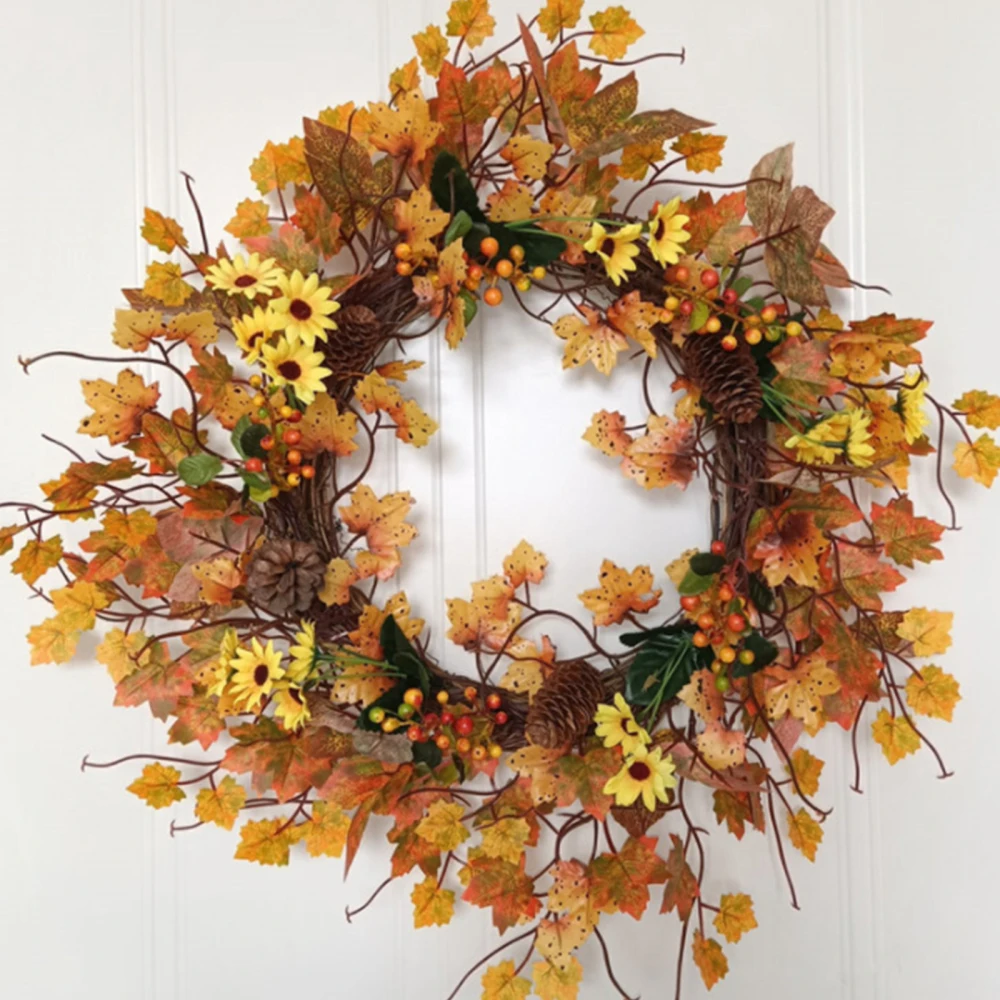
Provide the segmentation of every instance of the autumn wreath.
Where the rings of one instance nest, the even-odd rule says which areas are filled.
[[[415,35],[418,58],[391,74],[389,102],[331,107],[304,121],[304,136],[266,145],[249,170],[260,197],[244,199],[226,228],[243,249],[211,248],[189,178],[200,251],[175,221],[147,208],[141,234],[165,255],[116,315],[112,337],[124,358],[54,352],[22,361],[26,371],[46,357],[119,365],[113,379],[85,379],[81,433],[125,450],[74,461],[43,489],[45,503],[7,503],[21,518],[0,533],[3,551],[19,548],[12,567],[53,612],[29,632],[32,664],[68,662],[82,632],[105,626],[96,657],[111,673],[119,706],[148,705],[175,743],[221,749],[213,758],[151,755],[130,790],[157,809],[194,796],[194,824],[241,825],[236,858],[285,866],[293,850],[354,859],[372,814],[391,817],[391,878],[417,875],[412,894],[416,927],[448,923],[457,900],[490,910],[504,942],[457,983],[480,975],[487,1000],[575,998],[583,970],[574,952],[593,936],[613,986],[624,997],[600,929],[608,914],[644,915],[654,885],[680,921],[677,994],[687,941],[708,988],[728,972],[723,947],[757,925],[749,895],[704,896],[705,832],[691,820],[690,797],[711,794],[718,823],[740,840],[748,827],[773,834],[784,868],[786,844],[814,859],[828,813],[815,802],[823,763],[799,741],[834,722],[856,743],[869,730],[891,764],[927,742],[917,716],[951,719],[959,685],[939,667],[915,662],[947,650],[952,615],[922,608],[883,610],[908,568],[937,560],[944,526],[917,514],[905,493],[913,457],[930,457],[946,502],[945,434],[957,431],[954,471],[990,486],[1000,466],[1000,450],[982,429],[1000,426],[1000,397],[973,390],[949,407],[930,396],[919,347],[931,324],[886,314],[847,323],[830,311],[826,288],[854,284],[821,237],[834,212],[808,187],[793,185],[791,146],[767,154],[742,184],[703,183],[677,174],[715,172],[726,139],[675,110],[637,112],[636,73],[603,78],[643,30],[617,5],[581,21],[582,0],[553,0],[508,44],[476,57],[495,25],[485,0],[455,0],[445,26]],[[565,340],[564,368],[591,364],[608,376],[625,353],[642,382],[648,412],[639,427],[618,412],[598,412],[582,436],[646,490],[707,479],[711,532],[666,567],[680,601],[664,600],[647,565],[629,570],[605,559],[580,621],[540,600],[547,559],[525,541],[467,598],[448,601],[449,640],[474,653],[478,676],[461,676],[432,659],[406,594],[384,595],[414,534],[409,492],[378,495],[366,481],[384,432],[420,448],[437,427],[404,387],[418,363],[405,359],[405,345],[438,330],[457,349],[478,309],[509,297]],[[551,618],[574,622],[576,642],[558,651],[539,629]],[[160,406],[160,380],[180,385],[186,403],[169,412]],[[655,391],[649,374],[666,366],[673,394]],[[420,66],[435,93],[423,96]]]

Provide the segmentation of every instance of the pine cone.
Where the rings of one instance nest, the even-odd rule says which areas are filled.
[[[311,543],[282,538],[266,541],[255,555],[249,571],[247,586],[253,601],[277,616],[290,612],[302,613],[310,607],[325,574],[325,565],[318,552]]]
[[[381,348],[383,341],[382,325],[375,312],[365,305],[353,304],[345,307],[334,316],[338,329],[329,331],[329,338],[323,349],[326,361],[338,381],[345,381],[366,371]]]
[[[657,802],[657,808],[652,811],[648,810],[640,799],[629,807],[612,806],[611,811],[613,816],[632,837],[639,838],[645,835],[649,829],[665,815],[668,808],[667,804]]]
[[[750,352],[748,345],[744,341],[735,351],[727,351],[721,348],[721,334],[690,334],[686,340],[684,350],[688,373],[701,390],[705,399],[723,419],[735,423],[751,423],[757,416],[764,401],[756,362]]]
[[[525,734],[531,742],[544,748],[553,749],[563,747],[583,735],[590,727],[598,705],[605,697],[605,689],[599,672],[585,660],[572,660],[558,664],[536,695],[528,713]]]

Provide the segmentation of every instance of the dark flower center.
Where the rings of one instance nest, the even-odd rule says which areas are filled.
[[[302,370],[301,365],[296,361],[292,360],[288,360],[278,365],[278,371],[284,379],[293,382],[300,378],[302,374]]]
[[[665,223],[663,219],[657,219],[652,230],[651,234],[654,240],[660,240],[665,232]]]
[[[647,780],[651,775],[651,770],[647,764],[643,762],[637,761],[631,764],[629,768],[629,775],[635,780],[641,782]]]
[[[257,283],[257,279],[254,275],[248,274],[244,274],[236,278],[234,282],[235,286],[242,288],[249,287]]]
[[[251,348],[257,345],[257,343],[263,339],[264,335],[263,331],[258,330],[251,333],[247,339],[248,343]]]
[[[616,247],[614,239],[608,237],[603,240],[599,251],[609,257],[614,255]]]
[[[290,696],[297,704],[302,705],[302,698],[300,692],[295,688],[289,688],[288,692]]]
[[[269,670],[266,664],[261,663],[257,665],[254,671],[254,683],[258,686],[263,686],[268,679],[269,675]]]
[[[312,309],[308,303],[300,299],[294,299],[289,306],[289,311],[296,320],[305,321],[311,317],[312,313]]]

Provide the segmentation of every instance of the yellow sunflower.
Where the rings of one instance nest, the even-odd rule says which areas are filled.
[[[604,263],[608,275],[615,285],[619,284],[628,271],[635,270],[636,265],[633,259],[641,251],[637,243],[642,231],[642,224],[633,224],[621,227],[611,234],[599,223],[595,222],[592,227],[590,239],[584,244],[584,249],[592,253],[597,253]]]
[[[323,379],[331,375],[331,370],[322,366],[323,355],[313,351],[304,343],[293,343],[286,337],[282,337],[276,345],[263,345],[262,350],[265,370],[277,386],[292,386],[298,399],[306,403],[312,402],[316,394],[325,392]]]
[[[301,727],[310,717],[310,712],[301,688],[289,684],[277,690],[274,697],[275,717],[280,719],[285,729],[292,731]]]
[[[253,298],[260,292],[269,292],[278,285],[280,278],[285,277],[271,257],[261,261],[259,254],[253,252],[247,260],[240,254],[230,260],[223,258],[215,265],[208,268],[206,272],[206,282],[215,289],[226,292],[231,296],[242,294],[249,298]]]
[[[232,661],[240,649],[238,633],[234,629],[228,628],[225,632],[219,648],[218,659],[212,673],[212,682],[207,691],[208,695],[221,696],[227,684],[232,667]]]
[[[928,380],[918,372],[907,374],[902,387],[898,390],[896,408],[903,421],[906,443],[912,444],[923,436],[924,427],[929,426],[930,420],[923,410]]]
[[[242,710],[247,711],[256,709],[264,696],[270,694],[274,686],[274,682],[282,677],[284,672],[281,666],[281,653],[274,650],[272,641],[268,641],[267,646],[263,647],[257,639],[253,637],[250,649],[240,648],[231,662],[235,672],[230,683],[230,690]]]
[[[291,646],[289,650],[290,662],[286,670],[286,677],[294,683],[300,685],[306,682],[314,670],[317,647],[315,633],[315,625],[311,622],[303,620],[300,624],[302,630],[296,633],[296,644]]]
[[[784,443],[785,447],[796,451],[798,460],[811,464],[831,464],[842,456],[847,438],[850,422],[847,410],[831,414],[806,430],[792,435]]]
[[[636,721],[631,709],[621,693],[615,693],[614,705],[600,704],[594,716],[596,727],[596,735],[603,740],[605,746],[610,748],[620,744],[626,755],[633,753],[636,748],[651,743],[651,737]]]
[[[861,408],[853,408],[847,411],[849,420],[846,443],[846,450],[849,461],[859,467],[866,467],[871,465],[871,459],[875,452],[874,447],[868,443],[871,436],[870,427],[872,416],[870,412]]]
[[[281,274],[277,280],[282,296],[271,301],[271,307],[280,317],[287,337],[294,344],[300,340],[312,349],[317,338],[327,341],[327,330],[338,328],[330,316],[340,308],[339,302],[330,299],[331,288],[319,286],[319,276],[313,272],[306,278],[297,269],[289,276]]]
[[[680,203],[680,196],[671,199],[666,205],[658,205],[649,225],[648,241],[652,255],[657,262],[664,266],[676,264],[683,250],[682,244],[690,239],[691,235],[684,227],[690,220],[687,215],[677,214]]]
[[[257,305],[251,315],[245,315],[233,321],[233,334],[246,362],[254,365],[261,357],[261,349],[282,326],[282,319],[270,310],[265,310]]]
[[[617,806],[631,806],[641,795],[644,806],[651,811],[655,810],[657,801],[665,804],[670,801],[666,789],[676,787],[675,767],[671,755],[661,759],[661,747],[649,749],[640,745],[633,754],[629,755],[619,773],[607,781],[603,789],[604,795],[613,795]]]

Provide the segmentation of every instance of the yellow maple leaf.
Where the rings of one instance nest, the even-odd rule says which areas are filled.
[[[801,721],[809,734],[814,736],[827,721],[823,712],[823,698],[840,690],[840,681],[837,675],[827,664],[825,657],[819,653],[812,653],[799,657],[794,667],[771,666],[765,669],[766,678],[778,682],[766,690],[766,707],[769,718],[776,721],[789,714]]]
[[[919,736],[904,716],[891,714],[888,709],[882,708],[872,724],[872,733],[874,741],[881,747],[883,754],[889,763],[893,765],[905,757],[919,750],[921,743]]]
[[[371,123],[370,142],[376,148],[398,158],[406,157],[412,164],[421,163],[443,129],[442,124],[430,120],[428,101],[417,91],[407,91],[399,96],[396,109],[378,101],[370,103],[368,109]]]
[[[216,342],[218,338],[218,332],[212,313],[206,310],[177,314],[170,319],[166,327],[166,336],[168,340],[183,341],[191,348],[197,347],[202,348]]]
[[[422,66],[429,75],[436,78],[440,73],[445,60],[450,50],[450,46],[440,28],[432,24],[422,31],[411,36]]]
[[[1000,451],[991,435],[984,432],[974,443],[960,442],[956,445],[954,468],[962,478],[971,478],[987,487],[991,486],[1000,468]]]
[[[583,0],[548,0],[538,16],[538,26],[551,43],[563,29],[575,27],[581,16],[583,5]]]
[[[309,854],[314,857],[325,856],[339,858],[343,853],[351,823],[351,817],[347,813],[327,802],[317,801],[312,805],[312,816],[310,822],[304,825],[299,835],[304,842]]]
[[[596,55],[615,61],[624,57],[630,45],[639,39],[645,32],[632,17],[628,10],[621,6],[613,6],[590,17],[590,22],[594,30],[589,46]]]
[[[408,492],[398,492],[378,498],[369,486],[361,485],[352,492],[350,504],[338,508],[342,520],[351,531],[364,533],[369,556],[362,565],[361,553],[356,561],[364,576],[376,575],[380,580],[386,580],[394,574],[400,563],[399,547],[408,546],[417,534],[417,529],[404,521],[413,503],[413,499]]]
[[[997,429],[1000,425],[1000,396],[995,395],[981,390],[969,390],[952,404],[954,409],[962,414],[969,425],[979,428]]]
[[[146,206],[144,210],[144,220],[141,229],[141,235],[145,241],[165,253],[169,253],[178,247],[186,247],[188,242],[182,228],[178,222]]]
[[[460,804],[440,800],[431,804],[426,815],[418,823],[416,831],[419,836],[443,851],[451,851],[459,847],[470,835],[462,820],[466,809]]]
[[[345,559],[338,557],[330,561],[325,571],[324,582],[317,596],[324,603],[329,606],[347,604],[351,598],[350,589],[360,578],[356,569]]]
[[[63,556],[62,539],[57,535],[45,540],[31,539],[24,545],[11,565],[11,571],[18,574],[30,587],[49,570],[58,565]]]
[[[507,652],[513,658],[498,686],[514,693],[526,695],[530,703],[543,684],[546,676],[546,667],[550,668],[554,663],[556,652],[548,636],[543,636],[541,650],[534,642],[517,638],[508,644]]]
[[[456,598],[446,600],[447,614],[451,626],[446,634],[448,638],[467,649],[474,649],[482,645],[495,650],[503,648],[521,620],[521,606],[512,602],[513,589],[503,577],[498,575],[472,584],[472,601]]]
[[[394,101],[402,94],[409,92],[419,92],[420,84],[420,78],[418,61],[415,57],[404,65],[395,69],[390,75],[389,82],[389,91]]]
[[[669,579],[678,587],[687,575],[690,570],[690,559],[700,551],[696,548],[692,548],[685,551],[678,557],[666,566],[666,572]]]
[[[796,793],[800,790],[803,795],[814,796],[818,791],[820,777],[825,763],[804,748],[797,748],[791,756],[791,769],[786,765],[786,770],[789,774],[793,774],[797,784]]]
[[[146,764],[139,778],[129,785],[127,790],[145,801],[147,805],[155,809],[164,808],[186,797],[184,790],[178,787],[182,772],[173,767],[166,766],[159,762]]]
[[[192,576],[200,583],[198,598],[209,605],[229,605],[240,602],[235,599],[234,590],[244,582],[244,575],[233,560],[227,557],[220,557],[215,559],[196,562],[190,568]]]
[[[692,949],[694,961],[701,975],[703,981],[707,989],[711,989],[728,973],[728,962],[718,942],[713,939],[705,938],[700,930],[695,930]]]
[[[580,306],[581,316],[573,314],[562,317],[553,324],[553,330],[557,336],[566,341],[563,359],[563,369],[577,367],[590,361],[599,372],[608,376],[617,364],[617,354],[628,348],[628,341],[624,334],[604,321],[600,313],[586,306]]]
[[[241,827],[240,834],[241,839],[234,856],[238,860],[252,861],[264,865],[284,866],[288,864],[291,845],[295,836],[286,826],[287,821],[283,819],[267,819],[258,821],[248,821]]]
[[[672,144],[671,149],[686,158],[686,168],[695,173],[705,171],[714,172],[722,163],[721,152],[726,142],[727,136],[704,134],[700,132],[690,132],[681,136]]]
[[[127,368],[120,371],[114,384],[103,379],[81,380],[85,402],[94,411],[93,415],[82,419],[78,432],[93,437],[106,436],[111,444],[124,443],[140,432],[142,416],[155,407],[160,395],[157,382],[148,386],[140,376]]]
[[[718,912],[713,921],[715,928],[729,943],[737,943],[743,935],[758,926],[753,909],[751,896],[741,893],[722,895]]]
[[[275,143],[269,140],[261,152],[251,165],[250,175],[261,195],[292,184],[309,185],[312,181],[305,155],[304,141],[302,137],[293,137],[286,143]]]
[[[354,439],[357,433],[357,416],[349,410],[340,413],[336,400],[327,393],[319,393],[306,409],[300,422],[297,426],[302,436],[299,447],[305,454],[313,454],[323,451],[329,451],[339,457],[347,457],[359,448]]]
[[[429,876],[414,886],[411,895],[414,911],[414,927],[445,926],[451,921],[454,911],[454,891],[440,888],[436,876]]]
[[[604,454],[613,457],[619,457],[624,455],[633,440],[632,436],[626,429],[626,419],[621,413],[602,410],[592,416],[590,425],[581,437]]]
[[[534,745],[529,744],[509,755],[505,762],[511,770],[530,781],[532,798],[536,806],[552,800],[556,797],[556,780],[551,770],[562,755],[562,749],[551,750]]]
[[[512,136],[500,152],[500,157],[512,165],[516,176],[523,181],[534,181],[542,179],[545,175],[548,164],[556,150],[550,143],[527,134]]]
[[[71,660],[76,651],[80,630],[68,625],[60,615],[49,618],[30,629],[27,638],[31,648],[31,665],[38,665],[48,663],[64,663]]]
[[[367,152],[372,148],[368,139],[371,128],[371,120],[367,110],[363,108],[356,108],[353,100],[333,107],[329,107],[320,112],[318,116],[319,121],[349,135],[363,146]]]
[[[224,229],[240,240],[253,237],[268,236],[272,229],[269,219],[269,207],[264,201],[247,198],[238,204],[234,215],[226,225]]]
[[[624,474],[641,485],[647,490],[675,485],[684,490],[693,477],[696,467],[694,452],[695,434],[693,425],[686,421],[677,421],[666,415],[651,414],[647,419],[646,433],[630,442],[623,457],[622,469]]]
[[[246,790],[232,777],[227,775],[213,788],[204,788],[199,791],[196,801],[195,816],[204,823],[212,823],[227,830],[232,829],[246,801]]]
[[[951,645],[950,632],[954,616],[951,612],[932,611],[919,606],[906,612],[901,623],[896,628],[896,635],[912,643],[913,653],[918,656],[930,656],[944,653]]]
[[[579,597],[584,606],[593,613],[595,625],[606,626],[621,623],[628,614],[646,612],[658,603],[662,590],[652,589],[653,577],[648,566],[638,566],[631,573],[606,558],[602,564],[599,576],[600,587],[582,592]]]
[[[84,581],[78,581],[66,587],[51,591],[51,599],[59,618],[70,628],[85,631],[92,629],[96,622],[96,613],[108,606],[110,602],[108,596],[97,584]]]
[[[482,832],[482,851],[486,857],[503,859],[515,865],[519,864],[531,836],[531,830],[527,821],[521,818],[504,818],[487,825]]]
[[[110,676],[116,684],[143,666],[148,659],[151,648],[141,655],[140,653],[150,640],[143,632],[135,632],[127,634],[121,629],[116,628],[107,632],[95,652],[95,658],[106,667]]]
[[[164,335],[165,331],[162,314],[155,310],[138,311],[127,309],[116,310],[114,328],[112,332],[112,341],[120,348],[140,353],[146,352],[155,337]]]
[[[813,817],[804,808],[795,813],[788,813],[788,833],[791,844],[811,862],[815,861],[817,850],[823,839],[823,830]]]
[[[544,554],[538,551],[526,541],[522,539],[515,548],[503,561],[503,568],[508,581],[512,587],[517,588],[526,582],[540,583],[544,576],[544,572],[548,562]]]
[[[410,618],[411,608],[405,592],[401,591],[388,599],[382,609],[372,605],[366,605],[359,616],[357,628],[348,634],[352,645],[357,652],[371,659],[380,660],[385,656],[380,641],[381,627],[390,615],[394,617],[402,633],[411,641],[419,635],[425,625],[422,618]]]
[[[397,387],[389,384],[379,372],[373,371],[358,382],[354,390],[355,398],[369,414],[381,410],[392,418],[396,427],[396,437],[417,447],[424,446],[438,427],[437,423],[422,410],[415,400],[404,400]]]
[[[523,977],[518,976],[514,962],[509,960],[488,968],[481,981],[483,987],[482,1000],[525,1000],[531,991],[531,982]]]
[[[651,358],[657,357],[657,346],[653,330],[654,326],[662,320],[662,310],[654,304],[642,300],[637,290],[622,296],[607,309],[607,319],[613,327],[635,340]]]
[[[915,713],[951,722],[954,709],[961,697],[959,685],[953,676],[934,665],[928,665],[917,673],[910,676],[906,683],[906,694],[908,703]]]
[[[404,382],[408,380],[408,373],[413,370],[423,367],[424,362],[416,360],[404,361],[396,359],[377,366],[375,370],[385,379],[394,380]]]
[[[630,144],[623,149],[618,175],[624,179],[639,181],[644,179],[650,167],[663,159],[665,155],[664,140],[655,140],[647,143]]]
[[[351,662],[349,658],[346,659],[331,688],[330,699],[334,704],[349,705],[359,705],[365,709],[392,688],[396,682],[393,678],[388,677],[377,665]]]
[[[393,210],[395,225],[403,242],[407,243],[411,249],[411,260],[417,263],[437,255],[437,251],[431,239],[444,231],[450,220],[450,214],[433,206],[431,192],[425,184],[411,192],[408,200],[396,199]]]
[[[529,219],[533,215],[534,197],[529,187],[515,180],[507,179],[500,191],[487,196],[487,214],[490,220],[496,222],[509,222]]]
[[[449,8],[446,29],[448,36],[460,37],[469,49],[477,47],[493,34],[496,22],[490,14],[488,0],[453,0]]]
[[[542,1000],[576,1000],[583,975],[583,969],[579,961],[571,955],[563,968],[549,961],[535,963],[532,967],[532,976],[535,994]]]
[[[170,262],[153,262],[146,267],[147,275],[143,290],[146,295],[170,307],[180,306],[195,292],[194,287],[184,280],[181,265]]]

